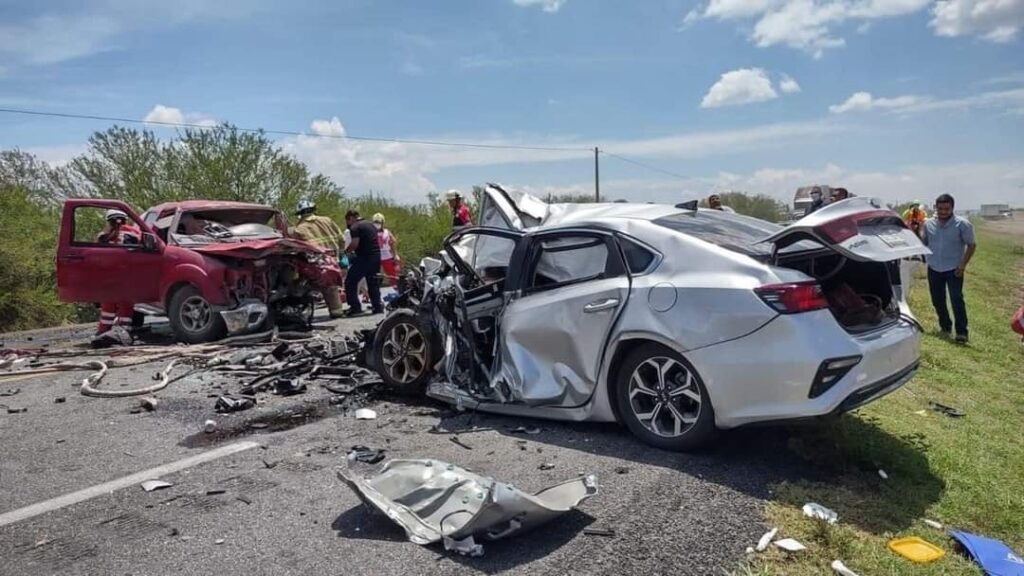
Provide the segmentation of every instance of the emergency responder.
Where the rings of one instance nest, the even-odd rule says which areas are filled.
[[[344,253],[343,231],[331,218],[315,214],[316,208],[315,203],[309,200],[303,200],[298,203],[296,213],[299,217],[299,221],[291,231],[294,236],[317,247],[328,251],[340,260]],[[339,286],[329,286],[324,288],[322,295],[327,306],[331,318],[339,318],[343,316],[343,304]]]
[[[916,234],[920,237],[923,232],[925,222],[927,219],[927,214],[921,205],[920,200],[914,200],[909,207],[903,212],[902,217],[906,225]]]
[[[446,199],[451,209],[453,217],[452,225],[453,229],[473,225],[472,218],[469,207],[465,204],[459,191],[453,189],[446,192]]]
[[[140,229],[129,220],[126,213],[118,209],[108,209],[105,214],[106,224],[103,230],[97,237],[97,242],[102,244],[137,245],[142,244],[142,234]],[[111,330],[115,325],[130,327],[134,310],[134,302],[103,302],[100,307],[100,317],[96,335],[102,335]]]

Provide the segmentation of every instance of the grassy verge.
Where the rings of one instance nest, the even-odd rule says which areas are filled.
[[[1009,328],[1009,317],[1023,299],[1024,239],[981,231],[978,251],[968,273],[966,291],[972,339],[969,346],[959,346],[936,335],[937,326],[924,281],[917,279],[910,302],[928,332],[923,342],[922,367],[915,379],[901,390],[831,424],[796,436],[788,445],[825,479],[776,485],[774,501],[765,509],[769,524],[780,527],[780,536],[797,538],[809,549],[790,557],[775,549],[758,556],[740,569],[738,574],[831,574],[830,563],[838,558],[861,576],[885,574],[972,575],[982,574],[970,561],[952,552],[955,546],[945,533],[921,522],[925,518],[1001,540],[1024,554],[1024,349]],[[946,557],[930,564],[917,565],[887,550],[887,541],[901,536],[919,536],[947,550]],[[805,518],[800,509],[805,502],[817,502],[838,511],[840,523],[832,526]],[[960,408],[968,415],[958,420],[929,410],[929,399]],[[888,474],[887,480],[878,475],[879,468]]]

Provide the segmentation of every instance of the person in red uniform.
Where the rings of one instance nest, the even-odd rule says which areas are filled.
[[[141,244],[142,238],[141,230],[129,220],[127,214],[120,210],[112,209],[106,211],[106,218],[107,224],[97,238],[97,242],[104,244]],[[101,304],[99,325],[97,331],[97,336],[106,333],[116,325],[131,325],[134,303],[129,302],[125,303],[106,302]]]
[[[470,209],[464,202],[459,191],[453,189],[446,192],[446,198],[452,211],[453,219],[452,229],[473,225]]]

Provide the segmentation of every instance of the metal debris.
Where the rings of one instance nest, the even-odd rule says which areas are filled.
[[[805,504],[802,508],[803,514],[808,517],[822,520],[830,524],[835,524],[838,520],[838,514],[834,511],[814,502]]]
[[[299,394],[306,392],[307,388],[302,378],[298,377],[293,378],[283,378],[277,379],[274,383],[274,388],[275,394],[283,396],[289,396]]]
[[[586,535],[598,536],[613,537],[615,536],[615,530],[608,528],[588,527],[583,529],[583,533]]]
[[[513,434],[524,434],[533,435],[540,434],[541,430],[539,427],[519,426],[509,431]]]
[[[141,399],[139,403],[140,407],[148,411],[155,411],[159,404],[159,400],[154,397],[146,397]]]
[[[238,398],[228,395],[224,395],[217,398],[214,408],[216,412],[225,413],[236,412],[246,410],[255,406],[255,402],[253,398],[246,397]]]
[[[203,427],[203,431],[206,433],[211,433],[215,431],[217,427],[217,423],[213,420],[205,420]]]
[[[444,462],[433,460],[390,460],[375,474],[364,479],[347,467],[338,468],[338,475],[370,507],[380,510],[404,529],[410,541],[423,545],[439,542],[446,539],[459,551],[475,546],[475,541],[466,541],[470,537],[481,540],[495,540],[512,536],[536,527],[572,509],[598,492],[597,478],[592,475],[578,477],[546,488],[532,495],[523,492],[512,486]]]
[[[144,491],[149,492],[170,487],[174,485],[171,483],[159,480],[148,480],[141,483],[141,487],[142,487]]]
[[[551,470],[555,468],[555,465],[552,463],[543,463],[537,468],[540,470],[544,471]]]
[[[348,459],[370,464],[377,464],[385,458],[385,449],[374,449],[361,445],[352,446],[352,447],[348,454]]]
[[[451,442],[463,448],[469,450],[473,450],[472,446],[469,445],[463,442],[456,436],[452,436],[448,438]]]

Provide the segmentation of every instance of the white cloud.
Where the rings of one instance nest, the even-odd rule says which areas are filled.
[[[1024,109],[1024,88],[1000,91],[986,92],[959,98],[953,98],[944,100],[918,96],[906,95],[893,98],[876,98],[867,92],[858,92],[852,95],[844,103],[828,107],[831,113],[838,114],[876,110],[885,110],[908,113],[930,112],[944,110],[964,110],[984,108],[995,109],[1003,109],[1014,114]]]
[[[779,84],[780,90],[784,93],[797,93],[801,91],[800,85],[792,78],[786,74],[782,74]]]
[[[700,104],[700,108],[714,108],[726,106],[733,106],[761,102],[774,99],[778,96],[766,72],[759,68],[749,68],[730,71],[722,74],[718,81],[712,85]]]
[[[567,1],[568,0],[513,0],[515,5],[523,7],[530,7],[539,6],[544,12],[551,13],[558,12]]]
[[[838,105],[833,105],[829,107],[830,112],[837,114],[852,112],[868,111],[876,109],[890,110],[907,109],[913,106],[920,104],[925,101],[922,97],[906,95],[893,98],[874,98],[871,93],[865,92],[857,92],[849,97],[846,101]]]
[[[144,122],[160,125],[165,124],[191,124],[206,127],[216,126],[218,122],[216,119],[201,113],[185,113],[178,108],[156,104],[146,115],[143,119]]]
[[[932,9],[933,20],[929,23],[938,36],[953,37],[976,35],[993,42],[1002,43],[1014,40],[1024,26],[1024,0],[939,0]]]
[[[715,19],[720,21],[755,20],[749,38],[760,47],[783,45],[806,51],[817,58],[822,56],[825,50],[845,46],[845,39],[838,35],[838,28],[846,22],[855,22],[863,26],[873,20],[895,17],[913,13],[926,7],[932,0],[709,0],[703,11],[693,10],[684,20],[684,24],[693,24],[699,17]]]

